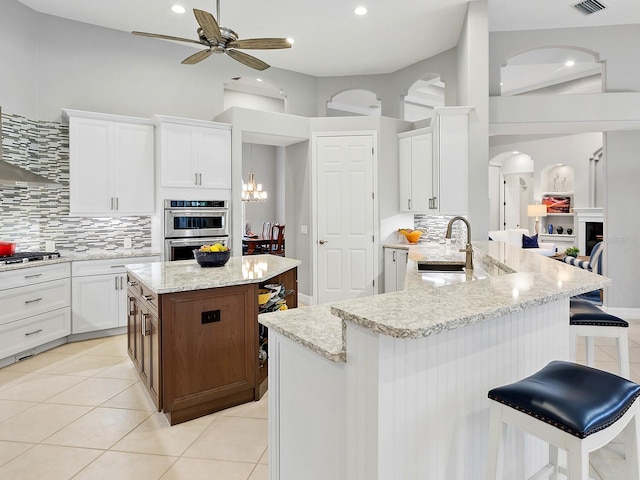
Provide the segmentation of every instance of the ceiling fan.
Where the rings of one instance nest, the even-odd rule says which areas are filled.
[[[225,53],[235,60],[257,70],[263,71],[271,66],[260,59],[235,49],[277,49],[290,48],[291,44],[286,38],[260,38],[240,40],[233,30],[220,26],[212,14],[198,9],[192,9],[199,26],[197,30],[199,40],[195,40],[172,36],[135,31],[131,32],[136,35],[200,44],[207,48],[184,59],[181,64],[195,64],[207,58],[214,53],[221,54]],[[217,4],[217,18],[220,19],[220,0],[216,0]]]

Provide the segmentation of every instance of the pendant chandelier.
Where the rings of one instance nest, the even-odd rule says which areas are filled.
[[[262,184],[256,184],[253,171],[249,173],[250,177],[248,183],[243,183],[242,190],[242,200],[246,202],[252,202],[265,201],[267,198],[267,192],[262,189]]]

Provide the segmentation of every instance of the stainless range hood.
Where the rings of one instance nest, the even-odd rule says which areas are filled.
[[[2,150],[2,117],[1,106],[0,109],[0,185],[16,186],[23,187],[35,186],[56,187],[60,187],[60,184],[46,178],[26,169],[14,165],[4,160]]]

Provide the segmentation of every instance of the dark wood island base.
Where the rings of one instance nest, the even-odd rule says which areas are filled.
[[[286,299],[288,308],[297,308],[297,267],[260,282],[170,293],[157,294],[130,270],[128,276],[128,352],[157,408],[166,414],[171,426],[237,405],[260,399],[267,390],[267,365],[260,365],[258,358],[259,343],[257,290],[264,284],[278,283],[295,292]]]

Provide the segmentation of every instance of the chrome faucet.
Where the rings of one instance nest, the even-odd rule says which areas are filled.
[[[458,250],[461,252],[465,252],[466,254],[465,267],[466,271],[473,270],[473,248],[471,242],[471,227],[469,221],[465,218],[461,216],[456,216],[449,220],[445,237],[447,239],[451,239],[452,231],[452,226],[455,221],[459,220],[463,221],[466,225],[467,229],[467,242],[465,248]]]

